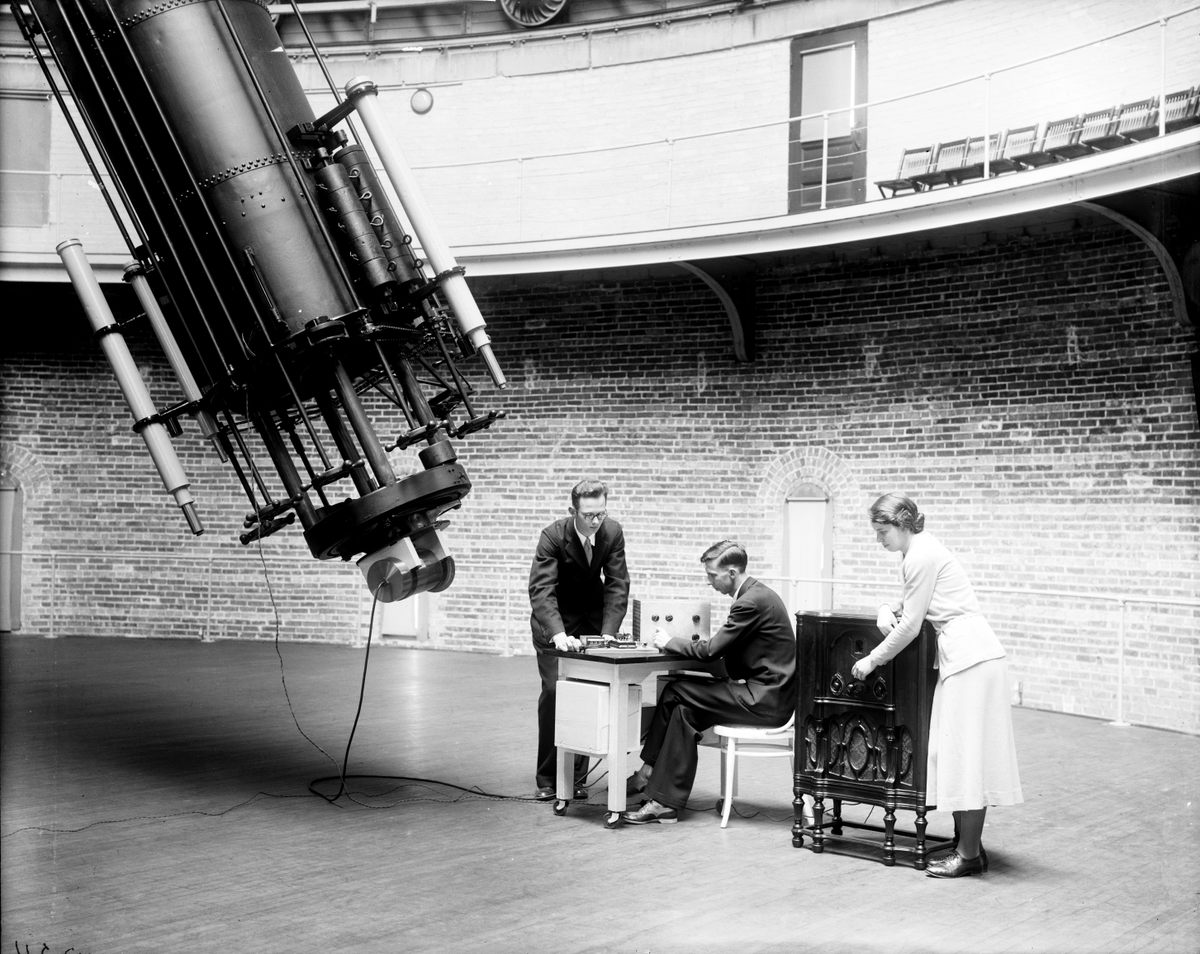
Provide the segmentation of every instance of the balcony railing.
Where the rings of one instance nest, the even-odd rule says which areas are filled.
[[[1033,125],[1042,130],[1048,122],[1149,98],[1162,105],[1173,94],[1188,91],[1195,114],[1200,78],[1200,4],[1052,53],[1000,65],[927,88],[866,100],[838,109],[674,136],[648,137],[591,148],[497,156],[460,161],[416,164],[415,170],[451,244],[486,256],[488,247],[536,242],[579,242],[690,228],[742,228],[795,213],[796,175],[789,171],[789,150],[800,129],[818,129],[816,153],[804,159],[816,176],[807,186],[812,212],[832,209],[832,130],[843,113],[853,117],[851,138],[859,147],[838,153],[839,163],[859,166],[849,181],[862,202],[885,202],[874,183],[895,178],[904,149],[975,138],[984,145],[978,156],[983,181],[1002,173],[1016,183],[1026,167],[995,163],[1006,130]],[[0,251],[9,262],[25,256],[49,256],[53,242],[37,233],[48,225],[84,231],[90,255],[125,254],[96,186],[85,172],[0,169],[7,190],[46,191],[45,197],[26,195],[25,207],[46,209],[48,222],[0,229]],[[1170,136],[1172,123],[1161,107],[1149,136]],[[328,98],[328,91],[310,90],[314,99]],[[943,180],[949,190],[960,178]]]
[[[1040,132],[1053,120],[1111,107],[1115,114],[1124,103],[1153,98],[1158,104],[1185,90],[1190,118],[1197,110],[1200,5],[1087,42],[912,92],[875,98],[832,110],[675,136],[652,137],[588,148],[416,166],[431,195],[447,197],[437,203],[457,244],[473,246],[542,241],[570,241],[703,226],[740,226],[793,213],[796,178],[785,159],[799,128],[820,127],[818,157],[804,160],[819,168],[811,211],[831,208],[831,130],[846,113],[852,118],[850,138],[864,146],[835,156],[841,165],[857,163],[863,171],[849,181],[859,187],[840,191],[860,195],[865,203],[882,199],[874,183],[894,178],[905,148],[981,137],[982,180],[1001,173],[994,160],[1007,128],[1036,126]],[[1169,132],[1166,110],[1156,109],[1154,136]],[[1030,166],[1005,165],[1006,174],[1017,176]],[[1119,80],[1111,79],[1113,61],[1122,63]],[[1112,145],[1138,141],[1119,138]]]

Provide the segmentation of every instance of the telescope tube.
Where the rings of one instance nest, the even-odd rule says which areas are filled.
[[[484,320],[452,253],[425,203],[420,187],[401,151],[390,139],[386,125],[379,112],[377,104],[377,86],[368,78],[358,77],[346,83],[345,92],[360,116],[382,164],[397,192],[397,196],[429,262],[438,276],[445,276],[441,287],[465,337],[485,363],[494,382],[501,388],[507,387],[506,379],[494,355]]]

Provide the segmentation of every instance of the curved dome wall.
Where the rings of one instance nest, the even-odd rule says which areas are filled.
[[[797,87],[802,57],[853,34],[856,77],[849,102],[872,104],[855,112],[853,181],[858,201],[880,201],[875,182],[895,176],[902,149],[1032,124],[1153,95],[1200,81],[1200,10],[1177,16],[1165,0],[1135,5],[1119,1],[1039,8],[1035,31],[1005,0],[856,2],[837,0],[707,6],[710,15],[665,14],[656,20],[564,26],[501,36],[419,41],[350,42],[362,25],[347,14],[311,12],[315,34],[348,38],[323,49],[336,86],[365,73],[381,87],[381,102],[451,244],[485,257],[496,245],[610,236],[618,246],[631,235],[727,223],[751,223],[796,212],[796,135],[816,136],[821,121],[789,122],[806,104]],[[0,228],[0,249],[6,262],[54,268],[59,221],[82,224],[82,237],[96,263],[119,269],[126,256],[60,118],[54,117],[48,156],[49,221],[41,227]],[[306,88],[319,112],[334,102],[323,74],[294,27],[284,31]],[[41,88],[24,54],[0,58],[0,89]],[[412,104],[417,89],[432,107],[418,114]],[[821,171],[810,157],[809,179]]]

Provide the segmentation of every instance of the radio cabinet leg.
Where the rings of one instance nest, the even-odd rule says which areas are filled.
[[[792,829],[792,845],[797,848],[803,847],[804,829],[804,802],[802,794],[796,794],[793,801],[794,811],[794,817]]]
[[[896,816],[893,808],[888,807],[884,816],[884,865],[889,866],[895,866],[896,861],[895,842],[895,828]]]
[[[833,814],[831,828],[831,834],[838,836],[843,835],[842,818],[842,798],[833,798]]]
[[[813,841],[812,850],[816,853],[822,853],[824,849],[823,823],[824,809],[823,794],[817,793],[814,797],[814,829],[812,837]]]
[[[915,824],[917,835],[917,841],[914,866],[917,870],[923,870],[927,867],[925,832],[926,834],[927,823],[925,810],[922,808],[916,810],[916,819]]]

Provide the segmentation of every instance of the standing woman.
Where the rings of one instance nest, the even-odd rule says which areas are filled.
[[[925,518],[908,497],[887,493],[876,500],[868,513],[878,541],[888,552],[901,552],[903,587],[900,602],[881,605],[876,623],[885,638],[871,653],[853,664],[852,675],[862,680],[877,667],[893,658],[916,637],[927,618],[938,634],[938,679],[933,698],[928,747],[927,790],[936,809],[953,812],[956,836],[951,853],[929,864],[927,875],[947,879],[986,872],[988,863],[980,841],[988,805],[1013,805],[1023,802],[1013,738],[1005,651],[984,616],[960,562],[933,535],[923,531]]]

